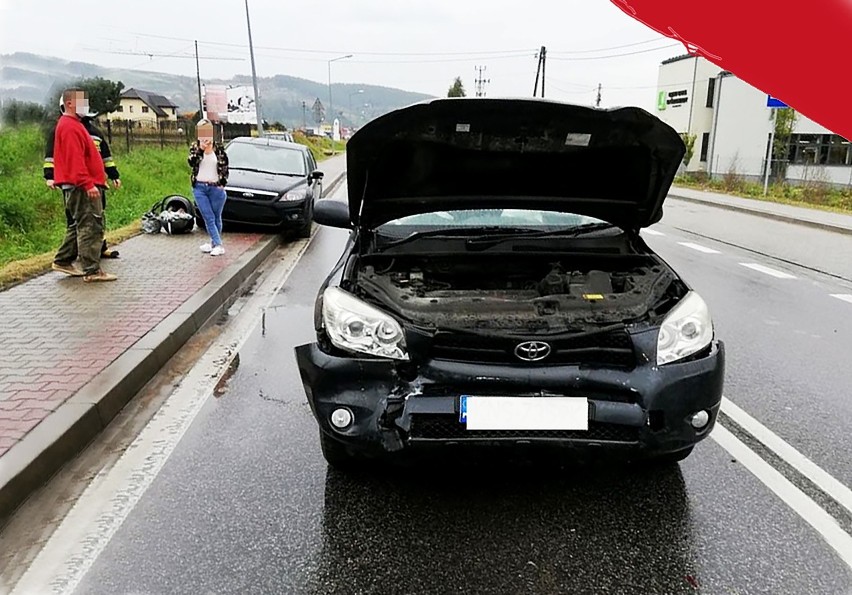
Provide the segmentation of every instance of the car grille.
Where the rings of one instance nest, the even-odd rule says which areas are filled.
[[[588,442],[637,443],[639,438],[639,428],[628,426],[589,421],[589,430],[554,430],[532,431],[506,430],[467,430],[465,425],[459,422],[455,416],[435,414],[412,414],[409,440],[507,440],[544,439]]]
[[[251,200],[252,201],[270,202],[276,200],[279,195],[274,192],[257,190],[245,188],[226,187],[226,194],[229,199]]]
[[[597,365],[630,369],[635,368],[635,357],[631,336],[621,328],[620,330],[554,339],[543,337],[529,337],[530,340],[543,341],[549,344],[552,350],[549,356],[539,362],[532,363],[524,362],[515,355],[515,348],[528,338],[484,337],[479,335],[445,332],[439,332],[433,339],[432,355],[435,359],[484,363],[507,363],[537,365],[569,364],[574,365]]]

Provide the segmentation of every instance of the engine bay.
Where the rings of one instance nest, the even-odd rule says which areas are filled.
[[[634,254],[604,257],[586,255],[544,259],[539,255],[505,255],[495,259],[482,256],[423,257],[419,256],[367,258],[357,268],[357,286],[369,296],[420,325],[461,329],[497,329],[520,332],[562,332],[615,323],[648,319],[666,296],[678,290],[674,273],[654,256]]]

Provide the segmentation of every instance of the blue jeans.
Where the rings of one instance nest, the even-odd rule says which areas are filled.
[[[216,186],[212,186],[202,183],[198,183],[193,189],[194,198],[203,219],[213,247],[221,245],[222,243],[221,235],[222,231],[222,214],[226,199],[226,192],[222,187]]]

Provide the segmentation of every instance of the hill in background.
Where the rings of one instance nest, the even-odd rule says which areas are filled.
[[[195,111],[198,103],[197,84],[195,77],[136,70],[107,68],[87,63],[65,61],[61,59],[26,53],[0,55],[0,98],[5,101],[13,99],[43,104],[52,90],[79,78],[100,77],[123,82],[126,88],[134,87],[164,95],[176,103],[181,111]],[[290,127],[303,126],[303,102],[307,104],[306,116],[308,126],[313,124],[311,108],[317,97],[328,110],[328,88],[326,84],[284,75],[258,79],[264,119],[269,122],[279,121]],[[426,95],[383,86],[350,84],[333,84],[334,112],[343,112],[343,125],[358,125],[395,109],[430,98]],[[239,76],[226,80],[221,79],[203,80],[206,84],[251,85],[251,76]],[[350,112],[350,94],[355,93],[362,88],[363,94],[352,95]]]

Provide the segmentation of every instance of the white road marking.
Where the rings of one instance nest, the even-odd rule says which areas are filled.
[[[758,264],[754,263],[740,263],[741,266],[766,274],[781,279],[796,279],[796,277],[787,273]]]
[[[725,397],[723,397],[721,411],[729,417],[760,442],[787,463],[845,508],[852,514],[852,491],[805,456],[788,443]]]
[[[848,294],[831,294],[831,297],[847,302],[852,303],[852,295]]]
[[[845,532],[836,520],[809,497],[736,437],[722,425],[717,424],[710,436],[750,472],[773,492],[819,533],[828,544],[848,566],[852,569],[852,536]]]
[[[95,477],[51,536],[15,587],[11,594],[72,593],[154,480],[201,409],[280,291],[314,236],[295,244],[276,268],[277,275],[267,278],[243,307],[240,314],[215,343],[207,350],[112,468],[102,472]],[[335,196],[345,188],[345,184],[336,191]]]
[[[698,244],[687,242],[678,242],[679,245],[689,248],[696,251],[708,254],[720,254],[721,252],[714,249],[703,246]]]
[[[644,229],[643,232],[649,235],[654,236],[663,236],[667,235],[665,233],[650,229]]]

